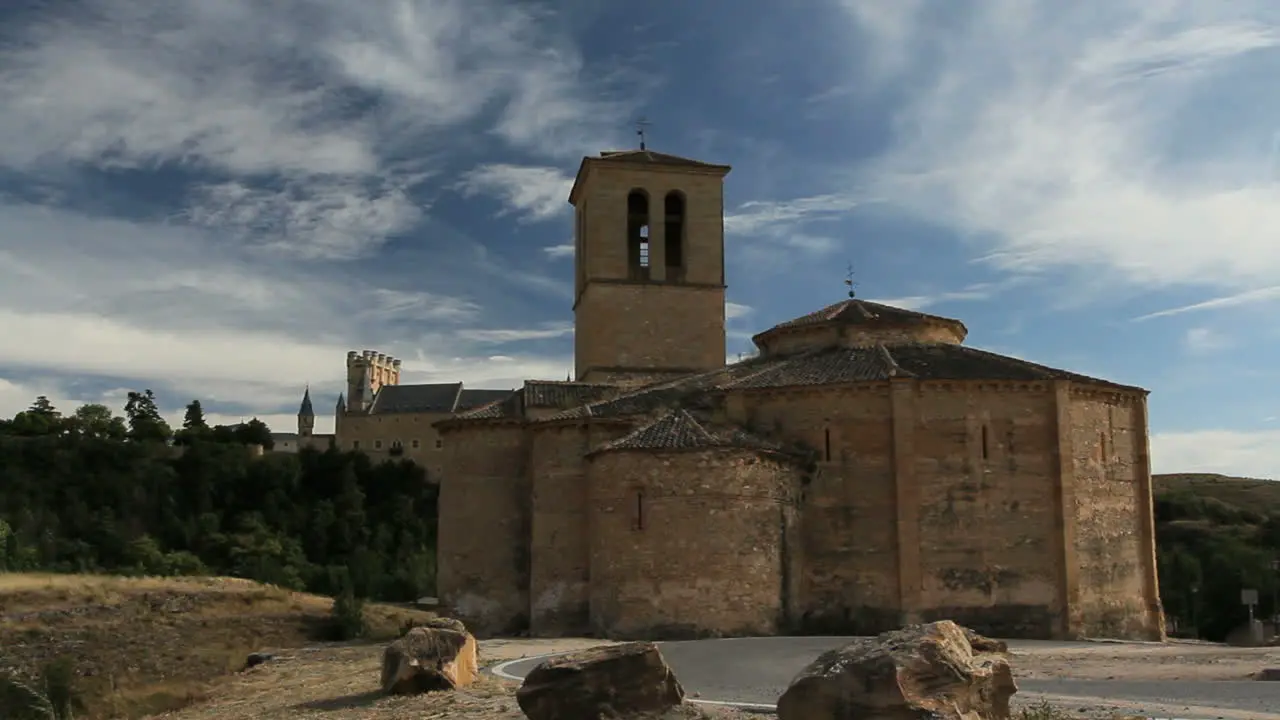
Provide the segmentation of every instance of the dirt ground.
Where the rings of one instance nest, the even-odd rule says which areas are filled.
[[[215,688],[204,703],[159,717],[175,720],[248,720],[252,718],[295,718],[324,717],[333,720],[377,719],[382,720],[517,720],[523,717],[514,700],[515,685],[486,675],[479,684],[457,693],[399,698],[383,698],[377,691],[381,645],[302,650],[286,654],[274,662],[246,671]],[[1081,648],[1039,647],[1015,653],[1011,659],[1017,678],[1048,678],[1156,680],[1241,680],[1262,667],[1280,666],[1280,648],[1238,649],[1204,644],[1128,645],[1100,643]],[[1022,693],[1014,699],[1016,708],[1039,720],[1071,717],[1086,720],[1123,717],[1136,710],[1135,706],[1099,700],[1077,700]],[[488,666],[510,659],[581,649],[602,643],[596,639],[516,639],[481,641],[481,664]],[[763,717],[755,713],[717,708],[701,708],[704,718],[742,719]],[[1222,713],[1223,720],[1270,720],[1253,714]],[[1033,714],[1036,706],[1047,700],[1056,711],[1053,715]]]

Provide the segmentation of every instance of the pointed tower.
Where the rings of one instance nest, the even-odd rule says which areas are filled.
[[[719,368],[725,364],[723,181],[732,168],[641,149],[606,153],[583,159],[568,201],[575,207],[575,373],[578,381],[605,382],[651,379]]]
[[[315,415],[311,399],[309,393],[309,385],[305,390],[298,414],[298,435],[301,437],[309,437],[313,434],[315,422]]]

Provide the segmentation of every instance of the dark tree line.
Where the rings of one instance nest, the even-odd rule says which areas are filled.
[[[85,405],[65,417],[43,397],[11,420],[0,420],[0,571],[104,572],[157,575],[206,574],[231,575],[324,594],[354,591],[357,596],[386,600],[411,600],[434,591],[436,493],[422,469],[407,460],[373,465],[365,455],[330,450],[255,456],[245,446],[257,444],[270,449],[270,428],[256,419],[237,426],[207,426],[198,401],[189,404],[182,428],[174,432],[159,414],[151,391],[129,394],[122,418],[103,405]]]
[[[1242,603],[1241,590],[1257,589],[1259,602],[1254,615],[1267,622],[1280,611],[1280,514],[1240,507],[1213,497],[1204,497],[1188,492],[1169,492],[1157,495],[1155,505],[1159,578],[1162,603],[1173,631],[1175,623],[1180,634],[1221,641],[1232,631],[1248,622],[1248,610]]]

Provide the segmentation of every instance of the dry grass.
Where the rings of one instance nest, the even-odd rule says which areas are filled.
[[[474,685],[455,692],[393,697],[381,695],[378,686],[382,646],[357,646],[321,648],[289,654],[240,674],[233,680],[219,687],[205,702],[161,717],[171,720],[255,720],[259,718],[324,718],[328,720],[446,720],[519,720],[523,718],[514,696],[517,685],[483,674]],[[742,719],[755,716],[731,710],[705,709],[690,705],[653,720]],[[504,647],[506,640],[480,642],[481,657],[487,664],[518,657],[521,647]],[[557,643],[569,647],[588,646],[594,641],[571,640]]]
[[[0,643],[3,667],[29,676],[43,664],[60,656],[72,657],[80,674],[79,685],[94,717],[136,717],[188,705],[205,697],[220,678],[243,668],[248,653],[265,649],[298,648],[316,644],[327,628],[332,600],[232,578],[129,578],[106,576],[34,574],[0,574]],[[430,613],[394,606],[370,604],[365,609],[374,638],[392,638],[406,619],[429,617]]]

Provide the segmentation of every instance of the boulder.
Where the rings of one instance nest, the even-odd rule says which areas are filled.
[[[415,627],[389,645],[384,652],[381,677],[381,687],[387,694],[412,694],[453,689],[470,685],[475,679],[478,672],[477,645],[474,637],[469,633],[446,628]]]
[[[665,712],[682,704],[684,691],[654,643],[636,642],[593,648],[552,658],[531,669],[517,693],[517,702],[529,720],[598,720]]]
[[[861,720],[1006,720],[1010,717],[1009,700],[1017,690],[1002,642],[985,638],[946,620],[922,625],[913,625],[872,638],[861,639],[823,654],[798,674],[776,704],[779,720],[827,720],[853,718]]]

